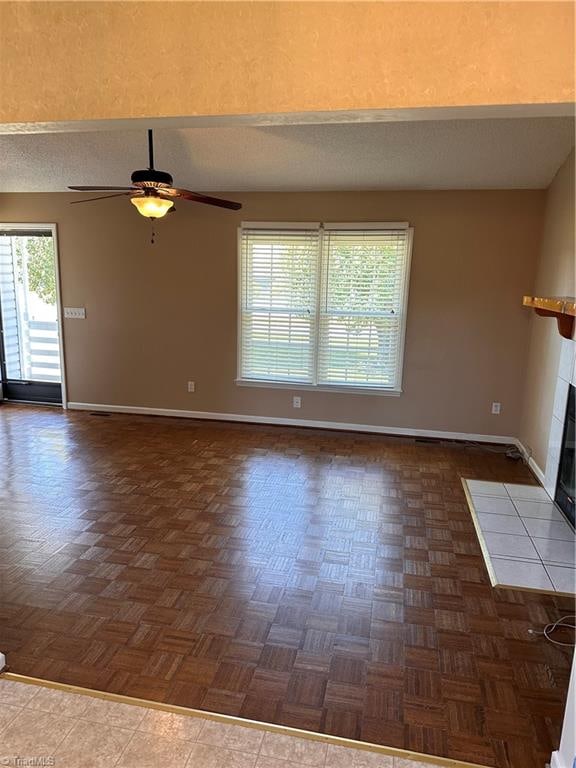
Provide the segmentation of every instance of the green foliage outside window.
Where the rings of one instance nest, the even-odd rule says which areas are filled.
[[[16,256],[20,275],[24,274],[25,268],[27,272],[29,290],[37,295],[41,300],[50,305],[56,305],[56,283],[53,238],[49,237],[18,237],[15,241]]]

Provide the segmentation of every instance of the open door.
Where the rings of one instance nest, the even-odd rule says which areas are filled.
[[[2,396],[5,400],[53,404],[62,404],[62,354],[60,332],[58,276],[55,231],[51,225],[0,225],[0,319]]]

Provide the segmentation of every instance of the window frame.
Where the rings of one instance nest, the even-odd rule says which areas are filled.
[[[404,369],[404,359],[412,253],[414,229],[406,222],[277,222],[243,221],[238,228],[237,237],[237,369],[235,381],[237,386],[271,389],[282,389],[342,393],[399,397],[403,392],[402,386]],[[242,236],[245,229],[271,229],[282,230],[313,229],[318,227],[320,248],[316,287],[317,305],[316,312],[317,324],[314,341],[315,347],[314,359],[315,363],[315,375],[318,375],[318,364],[320,340],[319,328],[322,287],[321,282],[324,254],[323,235],[325,230],[356,231],[385,230],[405,230],[407,250],[401,301],[402,309],[399,336],[397,370],[397,380],[393,387],[375,387],[347,384],[309,383],[242,378],[243,267],[242,250]]]

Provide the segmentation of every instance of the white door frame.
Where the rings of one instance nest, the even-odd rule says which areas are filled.
[[[57,316],[59,339],[59,351],[61,375],[62,408],[66,410],[68,406],[67,393],[64,344],[63,321],[63,310],[61,294],[61,279],[57,227],[57,223],[10,222],[12,223],[0,222],[0,229],[7,231],[14,230],[36,230],[41,229],[50,230],[52,235],[54,246],[55,269],[56,299]]]

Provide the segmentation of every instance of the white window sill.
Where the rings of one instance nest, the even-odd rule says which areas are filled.
[[[236,379],[235,382],[237,386],[273,389],[302,390],[322,392],[343,393],[350,395],[354,395],[358,394],[384,396],[398,397],[402,395],[402,389],[390,389],[363,387],[340,385],[316,385],[301,383],[282,382],[244,379]]]

